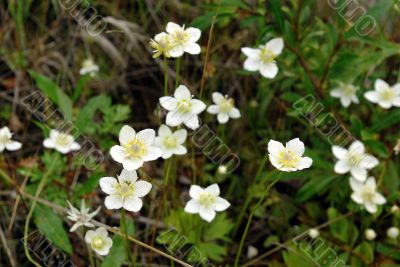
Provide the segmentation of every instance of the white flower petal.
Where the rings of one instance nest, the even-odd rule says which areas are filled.
[[[187,153],[187,151],[186,147],[185,147],[181,145],[180,145],[176,147],[173,152],[175,153],[173,154],[179,155],[183,155]]]
[[[352,167],[350,171],[353,177],[360,181],[365,181],[365,180],[367,176],[367,170],[362,168],[356,167]]]
[[[184,211],[188,213],[194,214],[199,213],[200,207],[199,203],[194,199],[192,199],[188,201],[185,206]]]
[[[19,142],[15,141],[11,141],[7,143],[6,142],[5,148],[6,146],[6,149],[10,151],[14,151],[20,149],[22,146],[23,145]]]
[[[297,166],[297,169],[300,170],[308,168],[310,168],[313,162],[313,160],[311,158],[307,157],[302,157],[300,161]]]
[[[199,126],[199,120],[197,116],[198,115],[193,115],[191,116],[184,121],[184,124],[189,128],[193,130],[197,129]]]
[[[220,197],[218,197],[217,196],[216,201],[212,206],[212,208],[216,211],[220,211],[218,212],[222,211],[227,210],[225,209],[229,208],[230,204],[228,201]]]
[[[373,201],[375,201],[373,202],[379,205],[382,205],[386,203],[386,199],[379,193],[375,193]]]
[[[118,179],[119,183],[126,182],[132,183],[136,181],[138,178],[137,172],[134,170],[129,170],[123,169],[118,177]]]
[[[158,135],[161,137],[170,136],[172,133],[171,129],[167,126],[163,124],[163,125],[160,126],[158,131]]]
[[[54,139],[48,138],[46,138],[43,142],[43,146],[46,148],[51,148],[49,149],[55,148],[55,144],[53,140]]]
[[[340,98],[343,94],[343,93],[342,89],[338,88],[336,89],[335,89],[331,91],[330,90],[330,95],[333,97]]]
[[[143,205],[143,201],[140,198],[136,197],[129,197],[124,199],[123,208],[129,211],[134,212],[139,212]]]
[[[147,152],[143,157],[144,160],[147,161],[152,161],[158,159],[160,156],[161,158],[162,153],[161,149],[155,146],[151,146],[153,147],[148,147]]]
[[[379,92],[380,91],[382,91],[389,88],[390,86],[385,81],[381,79],[377,79],[375,82],[375,90]]]
[[[129,158],[131,159],[127,159],[120,163],[124,164],[123,165],[123,168],[129,171],[136,170],[143,166],[144,161],[143,159],[135,158]]]
[[[364,202],[362,197],[360,193],[356,192],[353,192],[351,195],[352,200],[358,204],[363,204]]]
[[[147,145],[153,145],[154,143],[156,133],[155,132],[153,129],[146,129],[139,132],[136,137],[142,144]]]
[[[201,47],[196,43],[192,43],[188,42],[190,43],[186,43],[184,48],[184,52],[186,52],[193,55],[196,55],[201,53]]]
[[[151,190],[152,186],[152,184],[146,181],[139,181],[134,184],[135,189],[134,191],[136,196],[139,197],[143,197],[147,195]]]
[[[332,146],[332,151],[334,155],[337,159],[344,159],[346,157],[347,151],[347,150],[341,147],[337,146]]]
[[[181,45],[176,45],[176,46],[172,48],[169,52],[170,56],[174,58],[176,58],[181,57],[184,53],[184,49],[185,47]]]
[[[351,167],[350,166],[346,160],[340,160],[335,164],[334,169],[335,173],[342,174],[348,173],[349,172]]]
[[[191,99],[191,93],[189,89],[185,86],[183,85],[179,85],[176,89],[174,93],[174,97],[179,100],[184,99]]]
[[[233,109],[229,112],[229,116],[234,119],[242,117],[241,116],[240,111],[236,108],[231,108]]]
[[[251,71],[256,71],[260,69],[261,64],[259,59],[257,58],[247,58],[244,62],[243,68],[246,70]]]
[[[261,53],[260,49],[251,48],[247,47],[242,47],[244,48],[241,48],[242,53],[243,53],[248,57],[256,58],[259,57],[260,53]]]
[[[165,109],[169,111],[171,111],[177,108],[177,100],[175,98],[168,96],[164,96],[159,99],[160,105]]]
[[[187,135],[187,131],[185,129],[181,129],[176,131],[173,133],[173,135],[176,140],[178,144],[182,144],[186,141]]]
[[[207,108],[207,112],[211,114],[218,114],[219,112],[219,106],[217,105],[211,105]]]
[[[123,200],[120,196],[114,195],[110,195],[105,198],[105,205],[107,209],[118,209],[122,207],[123,205]]]
[[[71,150],[76,151],[81,149],[80,143],[79,145],[77,142],[73,142],[71,145]]]
[[[121,163],[126,160],[126,158],[128,155],[125,148],[121,146],[117,145],[114,145],[110,150],[110,154],[114,161]]]
[[[268,150],[269,154],[273,155],[274,156],[278,156],[285,148],[282,143],[279,142],[274,140],[270,140],[268,144]]]
[[[392,107],[392,102],[388,100],[386,101],[387,100],[382,100],[378,102],[378,105],[383,108],[386,109],[388,109]]]
[[[189,42],[196,42],[200,39],[201,35],[201,31],[199,29],[191,27],[190,27],[185,30],[185,32],[186,32],[190,35]]]
[[[287,141],[286,147],[287,149],[292,151],[298,155],[301,156],[304,154],[305,148],[304,143],[298,138],[294,138],[296,139],[293,139],[288,142]]]
[[[222,94],[218,92],[214,92],[212,95],[212,99],[215,104],[219,104],[221,101],[225,99],[223,95]]]
[[[341,104],[345,107],[349,107],[351,103],[351,99],[347,97],[341,97],[340,102],[341,100]]]
[[[101,188],[104,193],[109,194],[115,194],[116,192],[116,190],[115,189],[118,184],[118,180],[113,177],[104,177],[100,179],[99,183]]]
[[[227,121],[228,123],[229,117],[228,113],[220,113],[217,115],[217,119],[220,124],[225,124]]]
[[[352,154],[352,153],[363,154],[365,153],[365,148],[362,142],[361,142],[357,140],[358,141],[354,141],[350,146],[349,149],[349,153]]]
[[[202,101],[196,99],[192,99],[194,100],[191,100],[192,108],[192,112],[195,114],[199,114],[205,110],[206,106]]]
[[[284,43],[282,38],[275,38],[271,40],[266,44],[266,48],[271,51],[276,55],[282,54],[281,53],[284,47]]]
[[[269,64],[265,64],[261,65],[259,70],[262,76],[272,79],[273,78],[277,75],[278,71],[278,66],[274,63],[267,63]]]
[[[199,196],[204,190],[204,189],[197,185],[191,185],[189,192],[189,196],[192,198],[197,199]]]
[[[364,202],[364,205],[367,211],[371,213],[376,213],[377,211],[377,205],[374,203],[370,202],[366,202],[365,204]]]
[[[371,188],[375,189],[376,187],[376,181],[374,177],[369,177],[365,183],[365,185]]]
[[[172,111],[168,113],[166,117],[166,124],[171,127],[175,127],[183,123],[185,116],[185,115],[179,112],[173,111]]]
[[[133,128],[127,125],[126,125],[122,127],[119,134],[119,141],[122,146],[125,145],[131,141],[135,139],[136,134]]]
[[[379,162],[374,156],[367,154],[365,154],[360,162],[360,167],[362,168],[371,169],[375,167],[379,164]]]
[[[215,218],[216,214],[216,213],[213,209],[209,208],[206,208],[201,206],[199,212],[200,217],[204,220],[208,222],[210,222]]]
[[[177,24],[173,22],[169,22],[166,26],[166,30],[168,34],[169,33],[170,34],[175,32],[176,31],[181,31],[183,30],[182,27]]]
[[[366,99],[373,103],[378,103],[378,102],[380,99],[379,93],[376,91],[369,91],[365,93],[364,96]]]
[[[362,182],[351,177],[349,180],[351,189],[355,192],[361,192],[363,190],[364,186],[364,184]]]
[[[214,196],[219,196],[220,192],[220,190],[218,184],[215,183],[205,188],[204,190]]]

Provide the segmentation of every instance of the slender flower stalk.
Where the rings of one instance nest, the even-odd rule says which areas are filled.
[[[181,57],[178,57],[176,61],[176,75],[175,84],[175,88],[179,86],[180,76],[180,71]]]
[[[129,242],[127,230],[126,224],[125,211],[124,209],[121,209],[121,214],[120,221],[121,231],[124,235],[125,243],[125,247],[128,259],[130,263],[130,266],[134,266],[134,261],[129,246]]]
[[[168,70],[167,57],[164,56],[164,95],[167,96],[168,96]]]

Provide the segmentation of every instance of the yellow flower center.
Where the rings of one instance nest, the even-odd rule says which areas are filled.
[[[365,187],[362,193],[362,199],[363,197],[364,201],[369,202],[374,202],[375,190],[373,188],[369,187]]]
[[[202,206],[209,207],[213,204],[215,203],[216,197],[211,194],[207,192],[204,192],[199,195],[198,201]]]
[[[265,64],[275,62],[275,58],[278,56],[275,54],[270,50],[265,47],[261,49],[260,57],[259,55],[261,61]]]
[[[139,157],[143,156],[146,152],[146,146],[142,143],[136,138],[133,139],[133,140],[128,143],[125,147],[129,155],[133,157]]]
[[[181,99],[183,100],[178,101],[177,105],[178,109],[178,111],[182,113],[186,113],[191,111],[192,107],[191,101],[186,99]]]
[[[124,181],[124,182],[117,184],[116,187],[117,194],[121,197],[129,197],[133,195],[134,193],[134,184],[131,183],[127,181]]]
[[[69,145],[71,142],[72,141],[70,136],[66,134],[60,133],[59,133],[56,138],[56,140],[55,140],[57,144],[64,146]]]
[[[225,97],[226,98],[222,100],[219,104],[220,111],[226,113],[230,112],[234,106],[234,99]]]
[[[94,239],[93,237],[92,243],[92,247],[95,249],[101,249],[105,244],[105,242],[103,238],[99,237],[95,237]]]
[[[392,101],[395,96],[395,91],[390,88],[384,90],[380,93],[381,95],[382,100],[387,101]]]
[[[352,166],[358,166],[360,163],[362,159],[362,154],[353,152],[349,152],[347,155],[347,160],[350,164]]]
[[[285,150],[281,152],[280,153],[278,157],[278,163],[282,165],[283,167],[288,168],[296,168],[296,166],[300,160],[301,158],[299,155],[294,152],[290,150]]]
[[[173,148],[176,147],[177,143],[177,142],[174,136],[170,135],[172,136],[168,136],[164,138],[163,142],[165,147],[169,148]]]
[[[343,94],[348,97],[352,96],[355,92],[354,87],[353,87],[349,85],[345,85],[343,88]]]
[[[190,37],[188,33],[183,30],[177,30],[179,31],[175,31],[172,35],[172,38],[175,44],[184,44],[188,41]]]

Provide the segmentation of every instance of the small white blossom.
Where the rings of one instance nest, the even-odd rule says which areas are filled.
[[[208,106],[207,112],[211,114],[218,114],[217,117],[218,121],[220,124],[224,124],[228,122],[229,118],[236,119],[240,117],[241,116],[240,112],[234,105],[234,99],[227,96],[224,97],[223,95],[217,92],[212,93],[212,98],[215,105]]]
[[[165,159],[170,158],[173,154],[178,155],[183,155],[187,153],[187,149],[182,145],[185,143],[187,136],[187,132],[185,129],[181,129],[174,132],[172,132],[170,128],[165,125],[161,125],[158,131],[158,135],[155,140],[155,145],[159,147],[162,151],[162,158]]]
[[[99,207],[94,211],[90,214],[90,209],[85,207],[85,203],[83,199],[82,198],[80,210],[72,206],[72,205],[68,200],[67,202],[69,206],[69,210],[67,213],[67,218],[70,220],[75,222],[73,226],[70,228],[70,232],[73,232],[81,226],[91,227],[95,227],[94,226],[91,222],[91,221],[95,215],[99,212],[101,207]]]
[[[119,135],[119,139],[120,145],[116,145],[111,148],[110,153],[112,158],[116,161],[122,164],[124,169],[131,170],[135,170],[143,166],[145,161],[153,161],[162,156],[162,151],[158,147],[154,145],[155,137],[155,131],[151,129],[146,129],[141,131],[136,134],[135,130],[131,127],[126,125],[121,128]]]
[[[341,103],[344,107],[349,107],[352,102],[358,105],[359,101],[359,100],[356,94],[358,90],[358,88],[351,84],[348,84],[340,83],[338,88],[332,90],[330,93],[331,96],[340,99]]]
[[[201,50],[200,46],[196,42],[200,39],[201,33],[199,29],[191,27],[187,28],[186,30],[184,26],[180,27],[177,23],[169,22],[166,27],[166,31],[169,35],[172,48],[169,52],[171,57],[178,57],[182,56],[184,52],[191,54],[200,54]]]
[[[156,58],[162,55],[168,58],[171,57],[170,52],[172,48],[171,40],[171,36],[164,32],[163,32],[156,35],[155,35],[154,39],[150,41],[150,46],[154,49],[153,52],[153,58]]]
[[[382,195],[376,191],[376,182],[374,177],[369,177],[364,183],[351,177],[350,180],[350,185],[353,191],[351,197],[353,201],[359,204],[364,206],[367,211],[374,214],[377,210],[377,205],[382,205],[386,203],[386,199]]]
[[[398,214],[400,212],[400,208],[396,205],[393,205],[390,209],[391,213],[396,214]]]
[[[221,165],[217,168],[219,169],[217,170],[219,174],[224,175],[227,173],[228,169],[226,165]]]
[[[399,228],[395,227],[390,227],[387,231],[387,235],[388,237],[393,239],[397,239],[397,238],[399,235]]]
[[[81,149],[81,146],[76,142],[75,141],[73,136],[69,134],[57,131],[58,130],[52,130],[51,129],[49,138],[46,138],[43,142],[44,147],[51,149],[54,149],[58,151],[63,154],[66,154],[72,151],[75,151]]]
[[[302,157],[304,153],[305,149],[304,144],[299,138],[295,138],[286,143],[286,147],[281,143],[277,141],[271,140],[269,141],[268,145],[269,159],[273,166],[282,171],[289,172],[300,170],[308,168],[312,165],[312,159],[308,157]]]
[[[258,254],[259,253],[257,248],[253,246],[249,245],[251,246],[248,246],[247,253],[247,258],[251,259],[257,256]]]
[[[168,111],[169,111],[166,117],[166,124],[171,127],[175,127],[179,125],[184,124],[189,128],[193,130],[199,128],[199,122],[198,115],[205,110],[206,106],[203,102],[197,99],[192,98],[191,93],[187,87],[183,85],[179,85],[175,90],[174,97],[168,96],[160,97],[159,101],[162,107]]]
[[[213,184],[204,189],[196,185],[192,185],[190,188],[189,194],[192,199],[187,202],[185,206],[185,212],[193,214],[199,214],[202,219],[210,223],[216,216],[216,211],[220,212],[226,210],[230,206],[229,202],[219,196],[220,192],[219,186],[217,184]]]
[[[368,228],[370,229],[366,229],[365,231],[365,235],[366,239],[370,241],[374,240],[377,236],[376,232],[372,229]]]
[[[109,209],[118,209],[123,208],[129,211],[133,212],[137,212],[143,207],[143,202],[141,198],[148,194],[153,186],[149,182],[145,181],[137,181],[138,177],[136,171],[129,171],[124,169],[118,177],[118,181],[115,177],[104,177],[100,179],[100,186],[103,192],[109,195],[105,200],[105,206]]]
[[[352,176],[356,179],[360,181],[365,181],[367,177],[367,171],[375,167],[379,164],[378,160],[373,156],[369,154],[365,153],[365,148],[363,144],[359,141],[354,141],[350,146],[348,150],[338,146],[332,146],[332,151],[334,155],[338,160],[334,167],[334,171],[339,174],[344,174],[350,172]]]
[[[97,74],[99,70],[99,66],[95,64],[93,60],[91,59],[86,59],[85,61],[84,59],[82,66],[80,70],[80,75],[84,75],[88,74],[92,77],[93,77]]]
[[[107,230],[103,227],[101,227],[95,230],[90,230],[86,232],[85,237],[85,239],[86,243],[90,244],[91,248],[98,254],[104,256],[108,254],[113,244],[113,243],[112,239],[108,237],[108,233]]]
[[[11,140],[13,134],[10,132],[9,128],[5,126],[6,127],[1,128],[0,131],[0,152],[2,152],[6,149],[9,151],[14,151],[20,149],[22,146],[23,145],[19,142]]]
[[[275,38],[267,42],[266,45],[259,46],[259,48],[254,48],[244,47],[240,50],[248,57],[244,63],[244,69],[250,71],[259,71],[263,77],[272,79],[277,75],[278,71],[278,67],[276,63],[275,58],[280,55],[284,47],[284,43],[282,38]]]
[[[319,230],[314,228],[311,228],[310,230],[309,228],[308,235],[313,239],[317,238],[320,234]]]
[[[384,81],[380,79],[378,79],[375,83],[375,90],[366,92],[364,95],[366,99],[373,103],[376,103],[381,107],[385,109],[389,109],[393,106],[398,107],[400,107],[400,83],[394,85],[394,86],[390,87],[389,84]]]

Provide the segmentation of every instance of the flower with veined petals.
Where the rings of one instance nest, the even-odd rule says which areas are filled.
[[[185,143],[187,136],[187,132],[185,129],[181,129],[174,132],[172,132],[170,128],[165,125],[161,125],[158,131],[158,135],[155,140],[155,145],[159,147],[162,151],[162,158],[165,159],[170,158],[173,154],[178,155],[183,155],[187,153],[187,149],[182,145]]]
[[[99,66],[95,64],[93,60],[91,59],[86,59],[85,61],[84,59],[82,66],[80,70],[80,74],[83,75],[89,74],[92,78],[93,77],[97,74],[99,70]]]
[[[116,145],[111,148],[110,153],[112,158],[116,161],[122,164],[124,169],[131,170],[135,170],[143,166],[144,161],[153,161],[162,156],[162,151],[158,147],[154,145],[155,137],[155,131],[152,129],[146,129],[141,131],[136,134],[135,130],[129,126],[126,125],[121,128],[119,135],[119,139],[120,145]]]
[[[168,96],[160,97],[159,101],[162,107],[168,111],[169,111],[166,117],[166,124],[171,127],[175,127],[179,125],[184,124],[189,128],[193,130],[199,128],[199,122],[198,115],[205,110],[206,106],[203,102],[197,99],[192,98],[191,93],[187,87],[183,85],[179,85],[175,90],[174,97]]]
[[[197,214],[197,212],[204,221],[210,222],[214,219],[216,215],[216,211],[220,212],[226,210],[230,206],[229,202],[219,196],[220,192],[219,186],[217,184],[213,184],[204,189],[197,185],[193,185],[190,187],[189,194],[192,199],[187,202],[184,209],[186,213]]]
[[[268,146],[269,158],[273,166],[282,171],[289,172],[300,170],[308,168],[312,165],[312,159],[308,157],[302,157],[304,153],[305,149],[304,144],[299,138],[295,138],[286,143],[286,147],[281,143],[277,141],[271,140],[269,141]]]
[[[359,100],[356,94],[358,90],[358,88],[351,84],[348,84],[340,83],[338,88],[334,89],[330,92],[331,97],[339,98],[341,103],[344,107],[349,107],[352,102],[358,105],[359,101]]]
[[[376,191],[376,182],[374,177],[369,177],[364,183],[357,180],[352,177],[350,179],[350,185],[353,191],[351,197],[353,201],[364,206],[367,211],[374,214],[377,210],[377,205],[382,205],[386,203],[386,199],[382,195]]]
[[[103,256],[108,254],[113,244],[113,243],[112,239],[108,237],[108,233],[107,230],[103,227],[101,227],[95,230],[90,230],[86,232],[85,237],[85,242],[89,244],[90,244],[91,248],[98,254]]]
[[[10,151],[14,151],[20,149],[22,146],[23,145],[19,142],[11,140],[13,134],[10,132],[9,128],[5,126],[6,127],[1,128],[0,131],[0,152],[3,152],[5,148],[6,149]]]
[[[138,177],[136,171],[129,171],[124,169],[118,177],[118,179],[111,177],[104,177],[100,179],[100,186],[103,192],[109,195],[105,200],[105,206],[109,209],[118,209],[123,208],[129,211],[133,212],[137,212],[143,207],[143,202],[141,198],[148,194],[153,186],[149,182],[143,181],[137,181]]]
[[[91,221],[95,215],[99,212],[101,207],[100,206],[94,211],[90,213],[90,209],[85,207],[85,203],[83,199],[81,201],[81,205],[80,210],[76,209],[68,200],[67,202],[69,206],[69,210],[67,213],[67,218],[70,220],[75,222],[73,226],[70,228],[70,232],[73,232],[81,226],[92,227],[95,225],[91,223]]]
[[[218,114],[217,119],[220,124],[224,124],[228,122],[229,118],[235,119],[240,117],[241,116],[240,112],[234,105],[234,99],[230,98],[227,96],[224,97],[223,95],[215,91],[212,95],[213,102],[216,104],[208,107],[207,112],[211,114]]]
[[[359,141],[354,141],[350,146],[348,150],[338,146],[332,146],[332,151],[334,155],[338,160],[334,167],[334,171],[339,174],[344,174],[350,172],[353,177],[358,180],[362,182],[366,180],[367,176],[367,170],[371,169],[375,167],[379,164],[378,160],[373,156],[369,154],[365,153],[365,148],[363,144]]]
[[[80,149],[81,147],[78,143],[74,141],[74,137],[72,135],[55,130],[51,130],[49,138],[46,138],[43,142],[44,147],[51,149],[54,149],[58,151],[63,154],[66,154],[72,151],[75,151]]]
[[[278,71],[278,67],[275,61],[276,57],[280,55],[284,47],[284,43],[282,38],[274,38],[267,42],[266,45],[259,46],[259,48],[254,48],[244,47],[240,50],[248,57],[244,63],[244,69],[250,71],[259,71],[263,77],[272,79],[277,75]]]
[[[199,29],[191,27],[185,29],[185,26],[180,27],[177,23],[169,22],[166,27],[166,31],[170,37],[172,48],[170,52],[171,57],[178,57],[182,56],[184,52],[191,54],[200,54],[201,50],[200,46],[196,42],[200,39],[201,33]]]
[[[377,79],[375,83],[375,90],[366,92],[364,95],[366,99],[373,103],[377,103],[381,108],[388,109],[392,107],[392,106],[399,107],[400,107],[400,83],[396,84],[392,87],[387,83],[381,79]]]
[[[150,41],[150,46],[154,49],[153,52],[153,58],[156,58],[162,55],[168,58],[171,57],[170,52],[172,48],[171,39],[170,35],[164,32],[163,32],[156,35],[155,35],[154,39]]]

